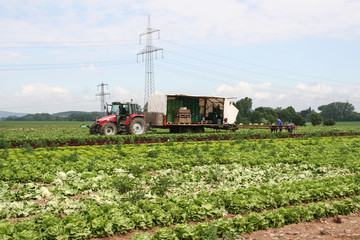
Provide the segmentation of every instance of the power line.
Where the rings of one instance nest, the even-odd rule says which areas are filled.
[[[211,74],[211,76],[210,77],[205,75],[195,74],[191,72],[188,72],[180,70],[173,68],[167,67],[160,65],[159,64],[158,68],[168,72],[170,72],[190,77],[194,79],[198,79],[210,82],[224,83],[235,84],[239,82],[237,81],[221,80],[218,78],[214,78],[213,76],[217,74]],[[277,89],[282,88],[285,90],[289,90],[290,89],[289,87],[281,86],[282,85],[277,86],[273,84],[272,85],[273,87],[274,85]],[[243,78],[239,77],[240,78],[236,78],[236,80],[244,80],[247,78]],[[284,93],[282,92],[277,90],[273,90],[280,93]]]
[[[85,64],[102,64],[121,63],[128,63],[124,60],[120,61],[121,60],[111,60],[107,61],[103,61],[87,62],[83,62],[61,63],[47,63],[29,64],[15,64],[17,65],[11,64],[0,64],[0,67],[14,67],[19,66],[24,67],[31,66],[29,67],[40,66],[56,66],[60,65],[60,66],[64,65],[68,65]],[[135,63],[135,61],[134,60],[125,60],[127,61],[130,63]]]
[[[291,78],[262,73],[260,72],[253,71],[237,68],[230,66],[222,64],[220,64],[204,60],[200,60],[202,61],[219,66],[220,66],[235,70],[259,75],[279,79],[281,79],[293,81],[301,83],[306,82],[310,82],[308,81]],[[208,69],[182,62],[170,59],[170,61],[171,61],[178,65],[182,65],[189,68],[193,68],[195,70],[199,70],[203,69],[203,71],[207,71],[212,72],[218,75],[222,75],[227,76],[233,78],[237,78],[246,79],[252,81],[260,81],[248,78],[240,77],[232,74],[226,73],[217,72],[211,69]],[[342,86],[330,84],[329,85],[336,87],[340,87]],[[170,62],[166,60],[165,60],[165,62]],[[197,59],[195,58],[190,58],[193,59]]]
[[[223,58],[226,59],[253,66],[270,70],[275,71],[301,76],[315,79],[324,80],[328,81],[345,83],[350,84],[356,84],[353,82],[341,81],[333,79],[326,78],[312,75],[301,73],[289,71],[282,69],[270,67],[258,64],[245,61],[217,54],[206,51],[192,47],[187,46],[170,41],[166,40],[161,40],[168,43],[185,48],[196,51],[204,53],[210,55]]]
[[[51,48],[49,49],[55,48],[53,49],[60,48],[88,48],[105,47],[133,45],[137,44],[136,40],[110,40],[106,41],[47,41],[33,41],[5,42],[0,42],[0,48],[5,49],[46,49]],[[32,46],[15,46],[18,45],[25,45],[30,45]],[[1,46],[2,44],[6,44],[8,46]],[[60,46],[54,46],[54,44],[58,44]],[[91,45],[88,44],[93,44]],[[11,45],[16,45],[14,46]]]
[[[135,47],[135,43],[131,43],[127,44],[111,44],[87,45],[69,46],[4,46],[6,47],[0,46],[0,48],[5,49],[57,49],[62,48],[60,49],[67,48],[88,48],[107,47],[119,46],[128,45],[134,45]]]
[[[226,80],[220,80],[216,78],[216,79],[211,77],[202,75],[194,74],[190,72],[187,72],[172,68],[166,67],[159,65],[158,68],[165,71],[190,77],[194,79],[197,79],[212,82],[220,82],[222,83],[227,82],[233,84],[234,82]],[[279,86],[274,86],[277,88],[269,90],[266,91],[282,94],[285,92],[278,90],[282,88],[288,92],[290,89],[294,90],[298,90],[298,89],[291,87]],[[319,96],[318,94],[317,98],[320,99],[328,101],[334,99],[331,99],[325,96]],[[346,96],[347,97],[338,96],[338,99],[345,98],[349,98]],[[352,100],[352,102],[357,103],[360,101],[360,100]]]
[[[77,102],[65,103],[51,104],[35,105],[26,106],[16,107],[4,107],[6,108],[0,107],[0,109],[13,109],[30,108],[43,107],[54,106],[71,105],[75,105],[79,104],[96,102],[96,100],[92,100],[94,101],[87,101]]]
[[[98,67],[114,65],[127,64],[135,64],[135,61],[129,60],[125,60],[127,61],[112,61],[94,62],[72,63],[47,64],[42,63],[40,64],[28,64],[6,65],[0,65],[0,71],[19,71],[38,70],[43,70],[64,69],[78,68],[91,67]]]
[[[138,42],[135,40],[122,40],[118,39],[120,40],[114,40],[96,41],[26,41],[8,42],[1,42],[0,40],[0,44],[72,44],[92,43],[102,43],[115,42],[119,43],[120,42]]]

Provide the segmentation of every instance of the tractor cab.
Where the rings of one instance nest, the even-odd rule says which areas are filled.
[[[115,102],[110,103],[112,104],[108,104],[107,111],[107,116],[116,114],[116,120],[118,123],[120,122],[124,123],[128,117],[134,115],[132,114],[137,114],[137,111],[136,104],[130,103],[129,102],[125,103]],[[109,107],[111,107],[110,110],[109,112]]]
[[[110,112],[107,107],[107,115],[111,115],[115,114],[121,116],[129,116],[133,114],[137,114],[137,111],[136,104],[130,103],[129,102],[125,103],[115,102],[110,103],[112,104],[108,104],[108,106],[111,106]]]

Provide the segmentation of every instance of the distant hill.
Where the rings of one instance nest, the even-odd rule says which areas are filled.
[[[14,116],[21,117],[27,115],[27,113],[20,113],[10,112],[4,111],[0,111],[0,118],[5,118],[10,116]]]
[[[73,111],[69,111],[65,112],[61,112],[52,114],[46,113],[42,113],[30,114],[18,113],[21,115],[16,115],[16,113],[12,113],[8,112],[8,114],[3,116],[6,116],[4,117],[0,117],[0,121],[93,121],[101,117],[101,113],[97,112],[74,111]]]
[[[73,114],[89,113],[91,112],[79,111],[68,111],[66,112],[61,112],[52,114],[53,116],[62,117],[67,117]]]

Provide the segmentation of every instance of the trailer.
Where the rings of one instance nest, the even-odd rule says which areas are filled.
[[[195,96],[178,94],[176,95],[154,94],[149,96],[147,110],[145,113],[145,121],[149,129],[150,128],[163,128],[170,129],[170,133],[190,133],[194,132],[199,133],[204,132],[204,128],[222,129],[235,131],[239,128],[235,123],[238,110],[232,103],[230,100],[223,97],[205,96]]]
[[[205,128],[219,129],[235,131],[240,128],[253,129],[269,129],[272,131],[278,131],[287,130],[291,133],[298,126],[291,124],[282,126],[276,125],[239,125],[235,124],[238,110],[229,99],[223,97],[205,96],[176,95],[152,94],[148,98],[147,111],[143,114],[139,114],[134,103],[130,102],[123,103],[119,102],[113,102],[106,107],[107,112],[107,116],[98,119],[89,126],[88,125],[90,134],[112,135],[121,134],[143,134],[148,130],[152,128],[162,128],[169,129],[171,133],[203,133]],[[110,111],[107,107],[111,107]]]

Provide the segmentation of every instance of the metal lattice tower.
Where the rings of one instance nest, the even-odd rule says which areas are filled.
[[[149,95],[155,93],[154,72],[153,57],[153,53],[155,53],[155,55],[157,51],[163,51],[163,49],[161,48],[154,47],[152,44],[152,33],[158,32],[158,39],[160,39],[160,31],[156,29],[151,28],[150,19],[150,15],[148,15],[148,25],[146,30],[144,33],[140,34],[140,45],[141,43],[141,37],[146,35],[146,47],[141,51],[137,54],[137,56],[142,55],[142,59],[144,62],[144,54],[145,56],[145,82],[144,103],[144,110],[147,105]]]
[[[96,96],[99,96],[101,100],[101,108],[100,110],[102,118],[104,115],[105,117],[105,98],[106,96],[110,96],[110,93],[105,93],[104,87],[109,85],[107,84],[102,83],[98,85],[98,88],[101,87],[101,91],[98,95],[97,93]]]

